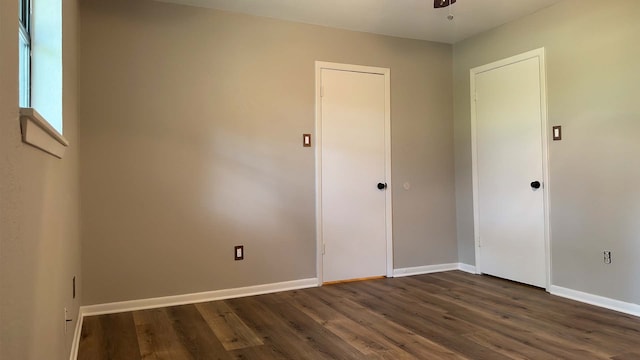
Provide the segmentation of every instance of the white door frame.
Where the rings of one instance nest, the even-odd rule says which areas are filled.
[[[544,191],[543,199],[544,221],[544,230],[546,273],[546,290],[549,291],[551,284],[550,239],[549,216],[549,195],[550,187],[548,165],[548,123],[546,89],[546,79],[545,48],[540,48],[534,50],[471,69],[470,74],[471,132],[472,150],[472,165],[473,199],[474,229],[476,273],[482,274],[482,264],[480,258],[479,215],[478,193],[479,189],[478,178],[477,133],[476,104],[476,89],[475,78],[478,74],[498,68],[533,58],[539,58],[540,87],[542,134],[543,187]]]
[[[321,98],[322,94],[321,83],[321,69],[327,69],[376,74],[383,75],[385,80],[385,181],[388,185],[385,193],[386,241],[387,245],[386,254],[386,277],[393,277],[393,251],[392,228],[392,201],[391,178],[391,148],[390,93],[390,68],[384,68],[316,61],[315,64],[315,103],[316,111],[315,122],[316,144],[315,148],[316,166],[316,220],[317,260],[317,277],[319,286],[323,285],[323,235],[322,230],[323,226],[322,211],[322,138],[321,134],[322,124],[322,117]]]

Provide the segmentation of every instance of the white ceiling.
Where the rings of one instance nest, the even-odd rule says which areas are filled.
[[[541,9],[552,5],[563,0],[459,0],[449,8],[433,9],[433,0],[158,0],[161,1],[216,9],[253,15],[366,32],[416,39],[453,43],[535,12]],[[454,16],[453,22],[447,19],[450,10]]]

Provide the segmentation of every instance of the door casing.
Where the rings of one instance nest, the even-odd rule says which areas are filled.
[[[385,181],[388,186],[385,192],[385,198],[386,244],[386,277],[393,277],[393,254],[392,221],[391,158],[391,123],[390,100],[390,69],[367,66],[315,61],[315,107],[316,111],[315,122],[315,131],[316,137],[315,141],[316,177],[316,239],[317,243],[316,256],[318,285],[323,286],[323,237],[322,230],[323,226],[322,211],[322,118],[321,95],[322,97],[321,78],[322,69],[357,72],[383,75],[385,80],[385,170]]]
[[[550,247],[551,236],[549,225],[549,198],[550,186],[548,166],[548,121],[546,87],[546,75],[545,52],[545,48],[540,48],[471,69],[470,76],[471,130],[472,154],[472,176],[473,198],[474,231],[475,251],[476,271],[477,275],[482,273],[482,264],[480,256],[479,213],[479,192],[478,169],[477,136],[476,99],[476,85],[475,81],[476,75],[488,71],[533,58],[538,58],[539,60],[541,120],[542,132],[542,152],[543,188],[544,232],[546,272],[546,290],[549,291],[551,284],[551,270]]]

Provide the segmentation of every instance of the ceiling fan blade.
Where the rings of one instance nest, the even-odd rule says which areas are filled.
[[[434,0],[434,8],[443,8],[448,6],[454,3],[456,3],[456,0]]]

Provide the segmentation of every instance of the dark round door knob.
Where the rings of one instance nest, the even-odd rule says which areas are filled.
[[[378,183],[377,186],[378,189],[381,190],[385,189],[387,186],[387,184],[385,183]]]
[[[530,186],[534,189],[539,189],[541,187],[541,183],[538,181],[533,181],[535,182],[531,182]]]

